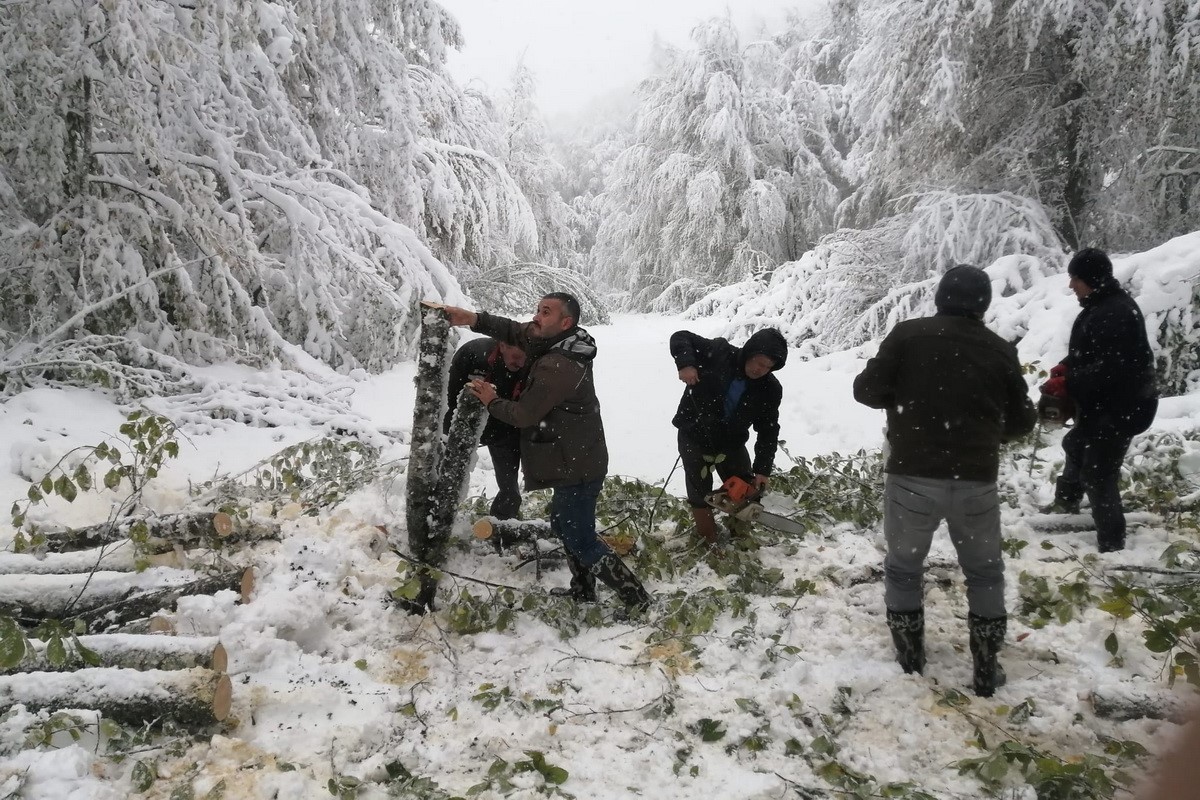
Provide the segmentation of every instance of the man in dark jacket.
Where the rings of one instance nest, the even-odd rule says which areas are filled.
[[[448,385],[448,408],[444,421],[444,431],[448,433],[461,390],[472,378],[480,378],[496,387],[497,395],[505,400],[519,397],[525,375],[526,354],[520,348],[489,338],[478,338],[463,344],[456,352],[451,363]],[[519,518],[521,498],[518,476],[520,457],[520,435],[518,429],[490,416],[480,436],[480,444],[487,447],[492,460],[498,490],[490,508],[490,515],[502,520]]]
[[[985,271],[960,264],[945,273],[935,293],[936,316],[901,322],[889,333],[854,383],[854,399],[870,407],[886,409],[890,452],[886,466],[884,527],[887,549],[884,566],[886,618],[904,672],[922,672],[924,665],[923,568],[936,529],[944,518],[966,579],[974,690],[979,696],[990,696],[1005,678],[997,656],[1007,630],[997,477],[1000,444],[1030,432],[1037,420],[1014,347],[986,328],[981,320],[991,300],[991,283]]]
[[[713,490],[712,474],[714,470],[723,480],[736,475],[761,490],[768,485],[778,444],[782,386],[772,373],[786,365],[787,342],[777,329],[770,328],[754,333],[740,349],[723,338],[709,339],[685,330],[675,332],[670,339],[670,351],[678,371],[679,379],[687,385],[672,423],[679,429],[678,444],[687,494],[698,534],[709,546],[717,543],[717,531],[712,508],[705,503],[705,496]],[[756,432],[755,455],[752,463],[746,446],[751,426]]]
[[[577,325],[581,311],[575,298],[565,293],[552,293],[541,298],[531,322],[522,324],[502,317],[451,307],[445,309],[452,325],[468,325],[476,331],[522,348],[530,360],[528,378],[518,399],[501,399],[493,386],[479,379],[468,384],[492,417],[521,430],[521,454],[526,490],[552,488],[551,525],[563,542],[572,576],[570,588],[563,593],[582,600],[594,600],[596,578],[612,588],[630,612],[644,611],[651,601],[643,586],[618,556],[596,535],[595,504],[608,470],[608,455],[599,403],[594,390],[592,363],[598,351],[593,337]]]
[[[1063,440],[1065,463],[1057,483],[1054,504],[1046,510],[1077,513],[1085,492],[1091,503],[1100,553],[1124,549],[1126,526],[1118,484],[1120,468],[1133,436],[1144,431],[1153,420],[1157,407],[1153,360],[1143,316],[1136,302],[1115,282],[1109,257],[1101,250],[1090,248],[1079,251],[1068,264],[1069,285],[1083,307],[1073,324],[1066,358],[1051,371],[1051,378],[1041,387],[1044,394],[1072,399],[1076,409],[1076,424]]]

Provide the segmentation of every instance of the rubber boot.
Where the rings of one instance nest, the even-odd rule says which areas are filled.
[[[624,605],[626,613],[630,615],[641,613],[648,609],[651,599],[641,583],[624,562],[614,554],[610,553],[605,555],[591,567],[591,575],[613,590]]]
[[[551,596],[568,597],[579,602],[595,602],[597,598],[595,590],[595,577],[573,556],[568,553],[567,558],[568,567],[571,573],[571,579],[568,587],[555,587],[548,590]]]
[[[891,633],[897,656],[897,660],[906,674],[922,673],[925,665],[924,630],[923,608],[919,608],[913,611],[901,612],[887,610],[886,615],[887,625]]]
[[[975,695],[982,697],[991,697],[996,689],[1004,685],[1006,681],[1006,675],[998,660],[998,654],[1003,645],[1007,627],[1007,617],[1003,616],[991,618],[983,617],[970,613],[968,617],[970,650],[973,658],[973,682]]]
[[[692,511],[696,532],[706,545],[711,547],[717,545],[718,541],[718,533],[713,511],[711,508],[693,508]]]

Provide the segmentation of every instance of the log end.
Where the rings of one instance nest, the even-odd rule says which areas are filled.
[[[227,672],[228,664],[228,658],[226,650],[220,642],[218,642],[212,652],[210,659],[210,667],[213,671],[223,673]]]
[[[150,633],[161,634],[175,634],[175,626],[173,621],[167,617],[155,615],[150,618],[148,629]]]
[[[243,574],[240,583],[240,601],[244,604],[250,602],[255,586],[255,580],[253,568],[247,568]]]
[[[480,540],[487,540],[491,538],[494,532],[494,525],[489,519],[483,518],[474,523],[472,527],[474,537]]]
[[[220,722],[225,720],[229,715],[232,703],[232,682],[228,675],[222,674],[218,680],[215,688],[212,707],[214,719]]]
[[[227,537],[233,532],[234,528],[233,518],[227,512],[217,512],[213,515],[212,522],[215,533],[220,537]]]

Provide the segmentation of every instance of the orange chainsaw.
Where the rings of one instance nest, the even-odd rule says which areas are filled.
[[[740,520],[758,523],[781,532],[799,535],[806,533],[806,528],[802,523],[787,517],[766,511],[760,502],[761,494],[755,490],[752,484],[737,476],[732,476],[725,480],[720,489],[707,495],[705,499],[710,506]]]

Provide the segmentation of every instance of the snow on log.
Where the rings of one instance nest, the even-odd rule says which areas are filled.
[[[113,571],[132,572],[138,568],[138,556],[131,541],[127,540],[86,550],[38,555],[23,553],[0,553],[0,575],[18,575],[78,574],[96,571]],[[158,554],[147,554],[143,557],[149,566],[182,567],[182,561],[174,549]]]
[[[1167,720],[1181,725],[1189,719],[1190,699],[1166,687],[1152,686],[1143,688],[1126,684],[1116,684],[1095,688],[1089,696],[1095,716],[1119,722],[1142,719]]]
[[[176,545],[232,544],[240,542],[279,538],[280,533],[277,524],[249,523],[237,520],[225,512],[205,511],[146,517],[128,517],[87,527],[46,533],[45,549],[55,552],[66,552],[87,549],[128,539],[138,525],[145,525],[147,533],[146,549],[152,552],[170,550]]]
[[[518,541],[535,541],[539,539],[555,540],[555,535],[549,522],[544,520],[529,520],[499,519],[491,516],[478,519],[471,528],[476,539],[493,541],[498,547],[506,546]]]
[[[140,573],[95,572],[89,575],[23,575],[7,577],[0,585],[0,612],[16,619],[23,624],[34,625],[46,618],[84,621],[89,633],[101,633],[111,627],[148,617],[172,605],[181,596],[213,593],[226,589],[241,592],[245,570],[233,570],[209,576],[197,576],[193,571],[156,568]]]
[[[102,667],[117,667],[142,670],[180,670],[200,667],[219,672],[227,671],[228,659],[225,649],[216,637],[180,637],[149,634],[80,635],[78,642],[97,656]],[[52,664],[46,653],[47,643],[34,639],[22,662],[0,673],[73,671],[90,666],[85,662],[72,642],[65,642],[67,658],[60,666]]]
[[[196,668],[175,671],[161,670],[144,671],[118,668],[89,668],[63,673],[37,672],[0,676],[0,715],[18,703],[30,710],[94,709],[106,717],[123,724],[138,725],[168,719],[187,728],[202,728],[227,719],[231,705],[232,687],[229,676],[208,669]]]
[[[416,554],[426,547],[430,531],[430,518],[442,451],[442,421],[448,377],[449,351],[451,326],[443,309],[423,305],[418,352],[414,411],[409,458],[406,474],[406,522],[410,547]]]

